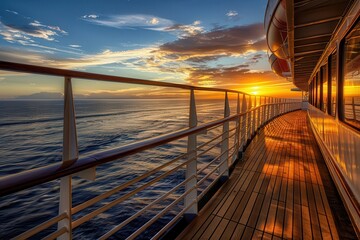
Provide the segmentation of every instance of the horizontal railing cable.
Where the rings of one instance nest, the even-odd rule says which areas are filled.
[[[260,106],[248,110],[247,112],[234,115],[195,127],[181,130],[168,134],[153,138],[148,139],[138,142],[91,155],[79,158],[78,160],[74,160],[69,163],[57,163],[42,167],[25,171],[0,178],[0,195],[4,196],[25,189],[63,177],[71,175],[87,169],[131,155],[151,148],[156,147],[181,138],[203,131],[207,129],[224,123],[229,121],[233,121],[239,117],[251,112],[260,107]],[[289,104],[287,103],[275,103],[278,104]]]

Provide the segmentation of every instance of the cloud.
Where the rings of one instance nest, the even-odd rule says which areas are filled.
[[[260,54],[256,54],[252,56],[249,60],[253,63],[255,63],[260,62],[258,61],[266,57],[266,54],[258,53]]]
[[[196,85],[208,85],[217,86],[221,85],[222,82],[236,78],[246,73],[250,72],[249,65],[245,64],[242,64],[238,65],[229,67],[225,67],[221,66],[212,68],[207,67],[197,68],[192,69],[192,70],[188,77],[188,80],[191,84]]]
[[[152,15],[136,14],[131,15],[113,15],[109,16],[87,15],[83,15],[82,19],[91,23],[99,25],[122,29],[131,28],[142,28],[152,30],[162,30],[175,24],[170,20],[163,18],[157,17]]]
[[[205,86],[233,87],[240,83],[245,82],[249,79],[253,80],[263,74],[251,70],[253,65],[265,58],[265,54],[266,46],[262,24],[261,23],[244,26],[240,26],[228,28],[218,28],[211,31],[198,33],[184,37],[180,37],[175,41],[160,45],[155,45],[124,51],[117,51],[107,50],[94,54],[85,54],[75,58],[65,58],[59,59],[43,54],[31,52],[26,53],[12,50],[0,49],[0,59],[6,59],[11,61],[45,65],[58,68],[75,69],[83,69],[89,67],[111,67],[111,69],[119,69],[124,68],[142,72],[156,73],[156,76],[169,76],[173,79],[196,85]],[[213,61],[227,56],[225,60],[227,66],[217,64]],[[192,25],[196,26],[201,24],[194,22]],[[273,74],[271,71],[265,74]]]
[[[191,24],[183,24],[175,23],[171,20],[151,15],[137,14],[131,15],[114,15],[108,16],[90,15],[86,15],[82,16],[82,19],[91,23],[104,26],[122,29],[144,29],[157,31],[174,32],[181,37],[192,36],[204,32],[203,26],[200,26],[201,22],[199,20],[195,21]]]
[[[88,19],[96,19],[100,16],[93,14],[89,14],[91,15],[85,15],[81,18]]]
[[[227,16],[230,18],[238,16],[238,13],[235,11],[234,10],[230,10],[230,11],[226,13],[226,17]]]
[[[18,15],[18,12],[10,10],[4,10],[7,12],[12,13],[16,15]]]
[[[224,54],[222,55],[216,55],[202,56],[198,56],[190,57],[186,59],[187,62],[198,63],[205,63],[207,62],[216,60],[227,55]]]
[[[149,22],[151,23],[149,24],[155,25],[159,24],[160,20],[159,22],[158,18],[154,18],[156,17],[152,18]]]
[[[245,54],[254,51],[266,51],[267,47],[265,40],[265,35],[262,23],[243,26],[238,26],[230,28],[219,28],[208,32],[200,33],[173,41],[173,42],[166,43],[160,46],[159,51],[166,57],[166,55],[179,59],[195,59],[197,63],[202,61],[199,59],[204,56],[204,61],[208,59],[213,59],[222,56],[233,56]]]
[[[189,36],[193,36],[204,32],[204,29],[201,25],[200,27],[201,22],[199,21],[194,21],[193,24],[187,24],[189,25],[181,24],[175,24],[171,26],[164,29],[166,31],[173,31],[178,32],[178,35],[182,38],[188,37]]]
[[[152,53],[156,48],[144,48],[132,50],[124,51],[116,51],[106,50],[102,52],[95,54],[82,55],[82,56],[75,58],[55,58],[44,54],[31,51],[20,51],[15,49],[5,48],[0,48],[0,59],[6,59],[7,61],[40,65],[45,65],[51,67],[71,69],[105,65],[112,64],[117,64],[126,63],[132,59],[138,59],[140,55],[145,58],[152,56],[151,51]]]
[[[83,46],[75,44],[70,44],[69,47],[76,48],[80,48]]]
[[[33,44],[36,41],[33,39],[41,39],[49,41],[55,41],[57,36],[64,35],[68,33],[57,26],[46,25],[36,20],[21,15],[14,11],[6,10],[1,14],[0,27],[0,34],[3,38],[5,40],[9,42],[22,44],[23,45]]]

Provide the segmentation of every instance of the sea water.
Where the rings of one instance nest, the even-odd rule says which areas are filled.
[[[188,124],[189,101],[181,99],[102,99],[91,100],[75,100],[77,131],[80,157],[110,149],[186,128]],[[62,161],[63,109],[63,100],[2,100],[0,104],[0,177]],[[138,154],[96,167],[96,181],[89,181],[73,176],[73,207],[83,202],[109,190],[186,152],[186,138],[184,138],[143,152]],[[59,179],[0,198],[0,239],[6,239],[17,235],[32,227],[57,215],[59,198]],[[123,204],[114,207],[74,230],[74,237],[78,239],[97,238],[104,234],[104,230],[109,230],[159,196],[169,190],[183,180],[185,171],[178,171],[145,191],[137,194]],[[198,114],[200,123],[206,122],[221,118],[223,114],[223,101],[217,100],[198,100],[197,104]],[[154,207],[153,211],[138,219],[118,233],[115,238],[121,239],[127,236],[140,224],[148,220],[164,207],[160,204]],[[74,216],[75,220],[95,209],[115,199],[117,194]],[[169,213],[163,217],[164,224],[171,217]],[[211,158],[210,153],[202,157],[205,162]],[[57,227],[54,226],[44,233],[50,233]],[[143,234],[139,238],[146,238],[151,235]],[[175,193],[168,201],[177,198]],[[158,231],[150,228],[146,231]],[[199,138],[200,143],[206,139]]]

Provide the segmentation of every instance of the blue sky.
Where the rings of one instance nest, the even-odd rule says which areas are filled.
[[[36,1],[2,0],[0,4],[0,59],[2,60],[69,69],[107,74],[206,86],[214,86],[249,91],[260,86],[268,93],[271,87],[277,86],[287,90],[292,87],[290,83],[278,78],[271,72],[267,59],[267,49],[263,24],[263,19],[267,0],[239,1],[198,0],[186,1],[115,0],[99,1],[48,1],[40,0]],[[9,96],[33,93],[41,91],[56,92],[60,85],[48,84],[45,88],[41,86],[45,78],[19,74],[12,74],[1,72],[0,81],[3,90],[0,94]],[[80,94],[109,93],[114,94],[114,84],[100,84],[87,81],[86,88],[81,88]],[[127,89],[135,89],[130,86],[122,86],[121,95]],[[136,91],[143,91],[138,86]]]

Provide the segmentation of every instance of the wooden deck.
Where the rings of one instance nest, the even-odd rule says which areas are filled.
[[[323,161],[314,139],[306,124],[306,111],[296,111],[277,118],[261,129],[246,150],[242,162],[238,163],[230,178],[206,205],[192,223],[179,235],[177,239],[325,239],[339,239],[339,235],[325,191],[319,169],[318,162]],[[325,167],[322,162],[321,167]]]

